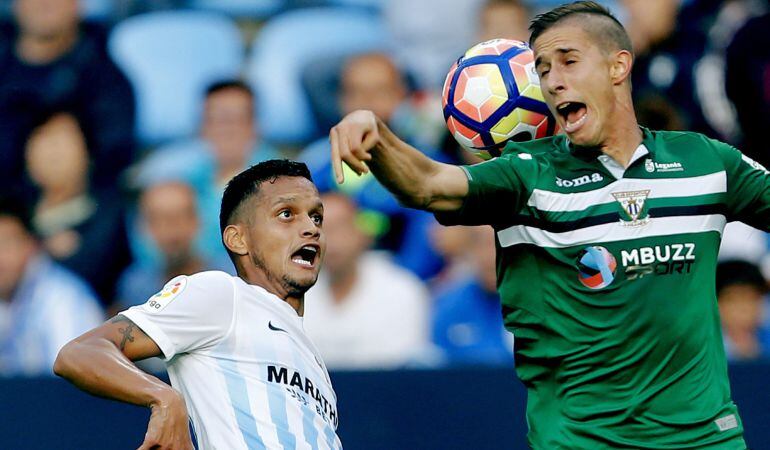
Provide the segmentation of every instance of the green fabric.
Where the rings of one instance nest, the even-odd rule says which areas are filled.
[[[436,215],[445,224],[492,224],[498,235],[498,281],[506,327],[515,335],[516,372],[528,389],[529,444],[536,449],[745,449],[738,410],[731,399],[715,292],[715,269],[724,221],[740,220],[764,230],[770,229],[770,174],[729,146],[694,133],[644,131],[644,145],[650,153],[634,161],[618,179],[599,159],[595,150],[572,148],[564,136],[508,145],[502,157],[464,168],[469,178],[469,193],[460,212]]]

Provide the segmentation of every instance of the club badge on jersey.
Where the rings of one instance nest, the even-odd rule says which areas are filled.
[[[143,306],[145,310],[152,313],[156,313],[162,311],[166,306],[183,292],[187,284],[187,276],[181,275],[169,281],[163,288],[163,289],[151,297]]]

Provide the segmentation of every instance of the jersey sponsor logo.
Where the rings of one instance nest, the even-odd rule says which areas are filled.
[[[571,179],[562,179],[557,176],[556,179],[556,185],[560,187],[575,187],[591,183],[599,182],[604,180],[604,177],[599,173],[592,173],[592,174],[579,177]]]
[[[179,296],[184,290],[187,284],[187,277],[183,275],[171,280],[164,286],[162,290],[151,297],[144,305],[144,309],[150,312],[160,312],[173,300]]]
[[[631,281],[649,275],[689,274],[696,259],[696,245],[692,243],[677,243],[636,248],[628,250],[621,250],[621,263],[625,270],[626,278]]]
[[[715,420],[715,423],[720,432],[729,431],[727,430],[733,429],[738,427],[737,417],[733,414],[731,414],[724,417]]]
[[[666,163],[660,162],[655,162],[651,159],[647,158],[644,164],[645,169],[648,173],[659,172],[679,172],[684,171],[683,165],[679,162],[672,162]]]
[[[276,331],[283,332],[288,334],[288,332],[284,329],[274,326],[270,320],[268,323],[268,328],[271,330]]]
[[[303,376],[300,372],[283,367],[272,365],[267,365],[267,376],[268,382],[276,383],[284,385],[289,395],[304,405],[309,405],[308,397],[315,401],[315,408],[319,415],[321,415],[325,421],[331,424],[336,428],[338,424],[338,415],[335,408],[314,384],[309,378]]]
[[[651,190],[643,190],[616,192],[610,193],[621,206],[621,216],[620,223],[622,226],[633,227],[643,226],[648,224],[650,220],[647,208],[645,208],[647,198]]]
[[[617,262],[615,258],[606,248],[599,246],[590,246],[581,251],[578,257],[577,264],[579,274],[578,279],[584,286],[593,289],[600,289],[608,286],[614,281]]]

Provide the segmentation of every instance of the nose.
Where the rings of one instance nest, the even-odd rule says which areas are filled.
[[[549,72],[546,84],[546,88],[547,88],[550,95],[554,96],[566,90],[565,82],[563,77],[559,71],[556,67],[552,67]]]
[[[320,236],[321,229],[319,225],[314,221],[312,217],[306,216],[304,221],[302,222],[301,229],[301,235],[304,237],[309,237],[316,238]]]

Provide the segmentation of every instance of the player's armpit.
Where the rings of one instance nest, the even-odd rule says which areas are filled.
[[[81,342],[93,339],[105,339],[114,344],[130,361],[135,361],[163,355],[157,344],[140,329],[133,321],[122,315],[118,314],[111,319],[100,326],[78,337],[74,342]]]

